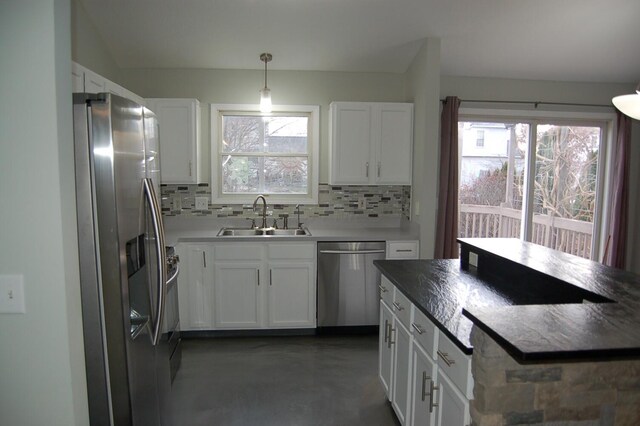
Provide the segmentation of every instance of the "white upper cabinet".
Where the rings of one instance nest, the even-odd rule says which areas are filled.
[[[155,99],[146,99],[147,105],[157,116],[160,128],[159,141],[160,141],[161,179],[162,183],[187,184],[195,184],[203,181],[202,174],[202,168],[197,164],[200,156],[200,105],[198,99],[153,98]]]
[[[333,102],[330,106],[330,145],[329,184],[394,185],[411,185],[413,118],[413,104],[404,103]]]
[[[145,106],[145,100],[141,97],[121,86],[90,70],[72,61],[72,84],[73,92],[96,93],[106,92],[118,95],[131,100],[141,105]]]

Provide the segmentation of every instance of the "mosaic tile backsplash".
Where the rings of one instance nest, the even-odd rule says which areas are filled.
[[[364,218],[391,217],[404,217],[409,219],[411,186],[333,186],[326,184],[319,184],[319,197],[317,205],[301,205],[301,217],[329,217],[342,218],[355,216]],[[211,200],[211,190],[209,184],[191,185],[161,185],[163,216],[203,216],[217,218],[254,218],[258,216],[253,211],[253,204],[209,204],[207,210],[195,210],[195,197],[204,196]],[[272,218],[281,217],[286,214],[293,218],[296,205],[284,204],[274,204],[267,206]],[[366,208],[359,208],[359,200],[365,200]],[[174,205],[175,198],[179,198],[179,205]]]

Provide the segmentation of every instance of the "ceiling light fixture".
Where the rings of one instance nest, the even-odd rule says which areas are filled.
[[[260,56],[260,60],[264,62],[265,66],[264,79],[264,88],[260,90],[260,111],[266,113],[270,113],[272,110],[271,92],[267,85],[267,63],[272,60],[272,55],[269,53],[262,53]]]
[[[636,89],[636,94],[632,94],[619,96],[613,98],[612,102],[616,108],[626,115],[637,120],[640,120],[640,82]]]

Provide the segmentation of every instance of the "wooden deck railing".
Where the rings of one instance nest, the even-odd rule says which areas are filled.
[[[591,251],[593,227],[593,223],[589,222],[537,214],[534,214],[533,219],[532,242],[589,259],[591,258]],[[503,237],[507,238],[520,237],[521,211],[507,207],[460,204],[459,237],[483,237],[490,238]]]

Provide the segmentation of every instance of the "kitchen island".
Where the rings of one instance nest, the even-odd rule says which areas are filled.
[[[466,392],[463,385],[457,396],[467,395],[470,418],[476,425],[527,424],[592,424],[640,425],[640,277],[587,260],[514,239],[461,239],[461,260],[377,261],[376,265],[399,294],[411,302],[412,319],[419,314],[426,316],[444,339],[435,339],[436,343],[451,341],[462,355],[470,356],[472,392]],[[421,396],[408,395],[404,424],[418,424]],[[443,407],[430,408],[432,423],[452,426],[443,421]],[[436,365],[446,367],[447,356],[436,347],[430,360]],[[420,391],[419,372],[410,371],[409,391]],[[409,350],[409,367],[417,367],[415,350]],[[447,373],[443,370],[443,378],[430,383],[446,384]],[[422,375],[429,378],[441,372],[439,368]],[[411,345],[417,346],[417,334],[412,331]],[[381,332],[386,342],[388,332],[385,326]],[[440,398],[426,393],[427,399]],[[402,314],[392,307],[398,317]]]

